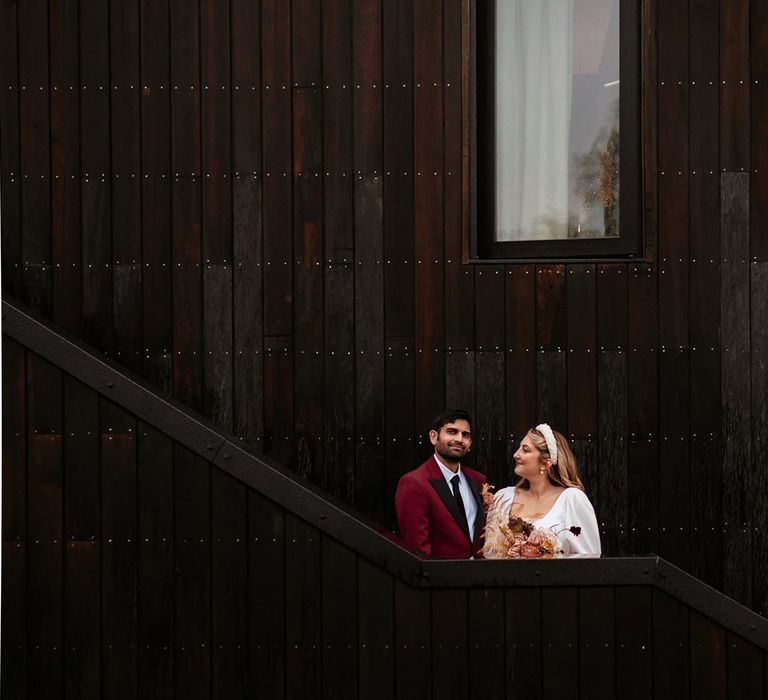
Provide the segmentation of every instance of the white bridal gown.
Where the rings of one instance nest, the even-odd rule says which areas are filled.
[[[601,552],[599,530],[594,510],[592,505],[584,492],[576,488],[566,488],[559,496],[549,512],[537,519],[528,521],[535,527],[546,527],[555,532],[562,546],[563,554],[599,556]],[[484,553],[485,558],[499,558],[494,555],[494,542],[496,537],[504,537],[499,534],[495,522],[499,515],[505,520],[509,515],[509,510],[515,499],[515,487],[508,487],[498,491],[494,496],[493,504],[489,510],[486,528],[486,542]],[[569,530],[573,525],[581,529],[578,536]]]

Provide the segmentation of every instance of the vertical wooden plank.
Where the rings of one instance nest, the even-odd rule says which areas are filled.
[[[652,591],[650,587],[629,586],[615,588],[616,656],[616,696],[630,699],[653,698],[652,603]]]
[[[567,307],[565,265],[542,265],[536,267],[536,342],[539,350],[555,350],[565,348],[567,340]],[[529,314],[533,309],[528,309]]]
[[[27,535],[27,470],[26,463],[27,445],[26,416],[26,361],[24,348],[3,334],[2,339],[2,394],[4,407],[14,406],[15,410],[4,410],[2,417],[2,486],[3,492],[2,515],[2,596],[6,606],[2,616],[0,663],[2,667],[0,690],[7,697],[26,697],[26,681],[28,658],[27,614],[26,601],[27,567],[26,557],[30,542]]]
[[[466,698],[469,694],[469,678],[470,674],[467,632],[469,613],[467,606],[468,600],[466,590],[442,590],[434,589],[431,596],[432,618],[431,630],[432,634],[431,648],[432,652],[432,697],[449,698]]]
[[[658,551],[657,538],[659,530],[659,504],[657,496],[659,492],[658,445],[657,435],[659,402],[658,397],[658,281],[653,267],[637,265],[632,267],[628,281],[628,393],[627,414],[629,435],[628,456],[628,487],[633,496],[629,503],[628,522],[630,529],[629,551],[635,555]]]
[[[676,565],[685,568],[689,567],[691,531],[690,508],[691,488],[689,435],[690,431],[690,396],[689,389],[690,353],[676,349],[662,348],[659,358],[660,407],[659,412],[660,423],[659,442],[659,473],[664,475],[666,486],[659,495],[659,524],[660,528],[659,553]]]
[[[261,257],[262,253],[261,202],[261,190],[256,177],[240,176],[234,182],[234,252],[236,261],[233,271],[234,297],[233,341],[234,404],[233,433],[256,446],[262,442],[264,418],[263,330]]]
[[[113,289],[112,304],[114,323],[114,350],[118,360],[136,372],[143,365],[142,324],[142,190],[145,186],[142,176],[142,72],[148,91],[159,92],[159,87],[150,67],[141,67],[141,46],[154,45],[158,38],[148,33],[143,44],[139,39],[142,32],[139,3],[128,0],[116,0],[110,6],[110,138],[111,176]],[[153,171],[155,164],[150,160],[145,165],[145,170]],[[166,227],[162,226],[160,231],[154,230],[153,235],[164,235]],[[156,273],[153,269],[147,271],[149,280]],[[147,218],[151,228],[152,220],[151,213]]]
[[[234,383],[232,352],[233,348],[232,305],[232,267],[230,263],[218,264],[206,264],[203,271],[203,322],[202,326],[203,340],[203,412],[224,429],[231,432],[233,427],[234,398],[233,381]]]
[[[141,102],[142,234],[141,238],[143,323],[142,331],[143,349],[142,364],[143,374],[162,390],[171,391],[171,349],[172,341],[171,318],[171,257],[172,251],[170,193],[170,82],[169,9],[168,0],[142,4],[140,13],[142,98]]]
[[[357,561],[358,617],[357,643],[359,648],[358,663],[358,685],[360,697],[381,698],[395,698],[395,637],[394,584],[393,577],[378,567],[359,557]]]
[[[18,4],[19,81],[21,86],[20,107],[21,207],[21,236],[23,271],[23,301],[37,311],[47,316],[51,315],[51,297],[52,257],[50,180],[49,43],[48,39],[49,23],[47,3],[41,0]]]
[[[748,698],[756,700],[760,700],[765,697],[764,674],[764,654],[760,649],[737,635],[729,632],[726,636],[726,663],[727,699],[732,700],[739,698]]]
[[[387,338],[413,338],[415,318],[414,289],[414,176],[414,91],[413,87],[414,51],[414,10],[412,2],[395,1],[382,3],[382,60],[383,82],[382,105],[383,167],[384,173],[383,196],[383,230],[386,265],[384,273],[384,295],[385,331]]]
[[[567,432],[567,412],[566,367],[565,349],[567,341],[565,267],[561,265],[537,266],[536,285],[536,373],[538,412],[536,423],[540,420],[551,423],[555,428],[563,432]]]
[[[579,669],[578,673],[580,697],[594,699],[615,697],[615,678],[616,656],[614,590],[609,587],[583,587],[578,590],[578,610],[579,640],[578,657]]]
[[[566,303],[568,311],[566,320],[568,353],[566,362],[567,378],[567,430],[572,437],[591,439],[597,432],[597,397],[596,348],[597,334],[596,269],[594,265],[580,264],[567,266],[566,287]]]
[[[289,337],[293,332],[293,276],[292,197],[291,179],[292,149],[290,5],[278,0],[263,0],[261,6],[261,30],[263,109],[262,113],[264,258],[263,289],[264,328],[266,351],[264,368],[265,386],[264,446],[268,453],[283,464],[292,464],[294,452],[293,429],[293,357],[284,353],[270,352],[270,348],[290,349]]]
[[[242,614],[247,607],[247,491],[243,484],[218,469],[214,468],[211,475],[211,505],[212,523],[211,527],[212,571],[211,591],[212,609],[212,698],[224,698],[246,697],[247,675],[247,618]]]
[[[325,443],[323,451],[325,466],[323,481],[327,490],[349,502],[353,501],[356,488],[355,473],[354,414],[355,409],[354,354],[354,314],[352,308],[354,293],[353,265],[344,263],[329,263],[325,270],[324,282],[325,290],[324,336],[325,344],[325,374],[324,381],[325,395],[324,426]]]
[[[628,281],[627,266],[620,264],[600,264],[597,269],[597,335],[599,348],[609,351],[619,351],[626,350],[628,338]]]
[[[750,105],[750,3],[746,0],[735,0],[720,5],[720,62],[721,80],[720,95],[721,151],[720,158],[722,170],[732,172],[748,172],[750,167],[749,157],[750,151],[749,134]]]
[[[380,520],[385,520],[385,506],[380,496],[386,482],[381,441],[384,435],[384,311],[381,291],[383,287],[382,158],[382,126],[381,93],[382,71],[382,35],[381,0],[367,0],[352,3],[352,69],[355,88],[353,98],[353,164],[355,175],[354,198],[355,248],[355,368],[356,482],[356,505],[369,515]]]
[[[96,700],[101,694],[101,658],[103,651],[101,632],[101,541],[101,475],[100,454],[99,399],[95,392],[66,374],[63,381],[64,411],[64,535],[66,543],[65,558],[66,659],[65,680],[65,696]]]
[[[174,624],[174,551],[173,544],[174,526],[173,441],[149,425],[139,421],[137,459],[139,559],[138,618],[139,623],[138,634],[139,655],[138,662],[138,696],[144,698],[169,698],[173,696]]]
[[[751,233],[751,254],[753,258],[762,261],[768,260],[768,180],[768,147],[765,130],[760,128],[768,116],[768,26],[768,8],[762,3],[750,3],[750,69],[749,102],[751,111],[749,141],[751,147],[750,160],[752,179],[750,217],[752,222]]]
[[[687,449],[689,378],[687,350],[689,346],[689,216],[688,212],[689,156],[689,108],[688,99],[689,79],[688,0],[673,0],[658,7],[658,121],[659,215],[658,220],[659,240],[658,303],[663,312],[659,316],[659,343],[664,351],[659,358],[659,471],[670,478],[670,487],[660,490],[659,519],[662,553],[685,567],[688,559],[688,453]]]
[[[596,505],[603,523],[605,535],[602,544],[604,552],[616,555],[625,553],[628,545],[628,477],[627,452],[628,418],[627,414],[628,396],[627,376],[628,362],[627,344],[628,336],[628,321],[627,302],[628,280],[626,267],[621,265],[599,265],[597,286],[598,308],[598,343],[600,350],[597,359],[598,372],[599,432],[599,501]]]
[[[480,472],[485,474],[492,484],[508,484],[509,470],[507,459],[507,447],[504,410],[505,406],[504,386],[505,374],[505,354],[503,350],[497,351],[479,351],[475,357],[476,379],[476,409],[474,419],[472,452],[475,456],[475,465]]]
[[[544,662],[542,606],[542,591],[538,588],[518,588],[513,591],[505,591],[505,607],[507,674],[512,679],[510,696],[514,698],[527,698],[537,700],[543,697],[543,666]]]
[[[547,650],[542,659],[543,698],[559,698],[563,700],[578,697],[579,688],[573,681],[578,675],[578,656],[575,652],[578,648],[578,591],[574,588],[544,588],[542,592],[542,643]]]
[[[505,628],[505,606],[504,591],[500,589],[468,590],[468,638],[469,652],[468,656],[469,680],[468,697],[504,698],[512,681],[505,663],[506,657],[504,644]]]
[[[265,426],[264,447],[266,452],[282,464],[292,466],[294,462],[293,419],[293,356],[290,338],[266,338],[265,358],[265,407],[269,407],[265,417]]]
[[[416,310],[416,424],[424,425],[445,406],[444,388],[445,366],[444,359],[446,300],[444,295],[446,267],[444,245],[444,192],[445,170],[443,114],[444,110],[443,47],[443,3],[436,0],[418,0],[413,3],[414,13],[414,171],[415,249],[416,265],[415,280]]]
[[[102,470],[101,487],[102,517],[102,622],[103,647],[102,668],[102,692],[116,698],[136,696],[138,663],[137,642],[138,612],[136,604],[138,589],[137,453],[136,418],[101,396],[99,403],[99,427]]]
[[[202,96],[203,169],[205,176],[203,183],[203,244],[204,258],[207,264],[216,265],[232,263],[231,213],[231,122],[230,103],[231,99],[230,48],[231,35],[229,2],[215,2],[211,0],[201,0],[201,42]]]
[[[476,370],[478,353],[468,350],[446,350],[446,375],[445,379],[446,391],[446,406],[469,407],[477,406],[476,395]],[[500,391],[504,391],[503,383]]]
[[[231,46],[231,77],[234,90],[232,96],[232,135],[234,175],[242,179],[250,177],[260,183],[261,169],[261,145],[260,130],[262,113],[261,84],[261,37],[259,32],[261,19],[261,0],[230,0],[231,16],[237,19],[230,26]]]
[[[352,25],[352,13],[351,0],[328,0],[322,3],[322,35],[323,131],[324,205],[325,213],[324,225],[326,248],[330,258],[337,259],[344,252],[351,256],[354,236],[353,227],[353,155],[352,126],[353,122]]]
[[[107,179],[110,172],[110,152],[109,9],[108,4],[92,0],[79,2],[79,44],[80,90],[80,141],[82,254],[83,284],[82,299],[84,339],[106,353],[112,350],[113,331],[112,304],[112,229],[111,182]]]
[[[566,352],[563,348],[554,350],[539,350],[536,354],[536,371],[535,375],[537,387],[537,418],[535,423],[542,421],[550,423],[556,429],[567,432],[567,403]]]
[[[396,641],[395,660],[395,697],[414,700],[429,697],[431,693],[431,616],[430,591],[425,589],[414,589],[396,579],[395,584],[395,637]]]
[[[232,263],[233,241],[232,227],[231,96],[230,45],[231,38],[230,2],[201,1],[202,108],[203,184],[202,192],[203,212],[203,398],[203,412],[229,431],[233,428],[234,385],[232,351],[233,314],[232,301]]]
[[[414,431],[414,418],[415,356],[413,339],[388,338],[386,342],[385,387],[385,421],[386,431],[384,447],[386,470],[383,493],[394,494],[400,477],[419,463],[423,453],[423,438],[428,426],[417,426]],[[384,511],[384,521],[388,527],[396,528],[396,516],[394,512],[394,498],[389,500]]]
[[[689,9],[687,0],[674,0],[658,7],[658,155],[659,185],[658,202],[659,258],[658,274],[659,342],[662,352],[659,356],[659,473],[670,479],[669,487],[660,490],[659,513],[659,528],[661,554],[686,567],[689,556],[689,521],[688,455],[690,382],[689,369],[690,319],[689,282],[690,278],[689,155],[690,82]]]
[[[506,320],[507,338],[507,370],[506,374],[507,416],[507,432],[514,441],[519,441],[530,427],[538,423],[535,376],[536,350],[536,337],[535,314],[530,311],[536,307],[536,282],[535,267],[531,265],[520,266],[516,265],[507,268],[507,316]]]
[[[27,540],[29,544],[27,556],[27,646],[29,650],[27,679],[29,697],[60,697],[63,690],[63,643],[64,639],[63,576],[63,549],[62,386],[61,372],[47,361],[32,353],[27,353]]]
[[[0,233],[0,240],[3,252],[1,264],[4,290],[17,298],[21,297],[22,291],[21,187],[20,135],[20,98],[18,42],[18,3],[5,3],[0,8],[0,86],[0,113],[3,119],[3,127],[0,131],[0,146],[3,156],[0,166],[0,203],[3,213],[2,229]]]
[[[54,3],[50,8],[50,52],[51,188],[51,225],[53,274],[52,283],[52,318],[57,325],[73,333],[79,333],[81,328],[82,298],[82,260],[80,236],[80,176],[79,89],[78,43],[74,38],[78,30],[78,9],[76,3]],[[3,161],[11,155],[3,143]],[[3,219],[10,212],[3,201]],[[3,109],[4,124],[7,112]]]
[[[322,58],[321,11],[320,4],[307,0],[294,0],[291,13],[292,59],[292,85],[294,89],[294,97],[301,91],[296,88],[315,88],[320,85],[322,68],[321,62]]]
[[[285,553],[284,510],[254,491],[248,491],[248,580],[249,670],[248,693],[257,697],[283,697],[285,693]],[[263,562],[270,562],[266,569]]]
[[[294,277],[295,341],[297,353],[295,357],[295,390],[294,431],[297,444],[297,470],[316,481],[321,481],[324,474],[322,432],[324,423],[323,370],[324,331],[322,193],[320,174],[322,168],[321,89],[316,87],[296,87],[294,91],[293,107],[294,121],[294,159],[293,163],[294,191],[294,252],[296,260]],[[320,24],[318,15],[314,33],[293,37],[296,44],[306,43],[310,48]],[[313,83],[320,80],[320,75],[296,64],[297,75],[311,76]],[[301,63],[316,62],[314,54],[310,53]],[[310,17],[300,24],[312,26],[311,13]]]
[[[209,698],[211,694],[211,553],[210,465],[177,443],[174,446],[174,492],[175,514],[174,549],[175,584],[174,631],[175,652],[174,659],[174,688],[176,697]]]
[[[690,481],[691,573],[714,586],[720,586],[720,539],[722,528],[706,527],[712,523],[721,521],[720,407],[719,299],[720,287],[719,170],[720,166],[719,59],[719,19],[717,9],[702,0],[695,0],[690,7],[690,156],[690,224],[692,234],[690,244],[690,318],[691,464],[696,466],[697,478]],[[706,528],[706,537],[697,535]]]
[[[2,625],[3,650],[1,663],[3,672],[0,682],[0,690],[14,697],[27,698],[27,684],[26,680],[28,659],[26,627],[25,623],[26,609],[24,604],[27,580],[26,576],[25,547],[21,542],[3,541],[2,550],[3,561],[2,590],[3,597],[15,606],[13,612],[4,613]]]
[[[262,253],[263,255],[261,144],[260,134],[261,116],[260,2],[249,0],[231,0],[231,14],[237,19],[231,26],[232,48],[232,80],[234,87],[232,102],[232,133],[234,166],[233,199],[233,253],[234,315],[233,319],[234,365],[234,434],[258,445],[263,437],[264,388],[263,363]]]
[[[285,514],[285,572],[286,688],[286,696],[312,698],[322,683],[322,587],[316,584],[321,578],[321,549],[320,532],[292,514]]]
[[[202,323],[201,302],[202,296],[201,179],[200,55],[199,3],[182,0],[171,0],[170,39],[171,65],[173,88],[171,102],[171,163],[174,177],[171,189],[172,205],[171,225],[172,229],[173,291],[173,390],[176,397],[195,410],[202,410]]]
[[[324,424],[325,445],[323,450],[325,473],[322,480],[327,490],[351,503],[354,499],[355,454],[354,431],[355,390],[354,373],[354,270],[352,249],[353,245],[352,108],[352,68],[351,7],[350,0],[335,0],[322,3],[322,81],[324,92],[322,98],[323,162],[323,228],[325,244],[324,295],[324,325],[325,375],[323,384],[325,397]]]
[[[391,614],[390,618],[390,637],[380,648],[377,643],[386,638],[387,626],[385,622],[375,643],[370,639],[358,643],[359,620],[363,615],[357,594],[365,600],[366,595],[360,587],[357,574],[358,566],[357,556],[352,550],[322,534],[321,538],[322,632],[322,694],[327,697],[357,698],[361,680],[358,669],[358,659],[366,656],[367,647],[363,648],[362,644],[377,644],[367,652],[381,655],[381,663],[386,668],[388,655],[390,659],[390,678],[391,674]],[[382,612],[386,613],[386,602],[384,606]]]
[[[419,461],[416,453],[414,435],[426,426],[416,425],[415,404],[415,285],[414,150],[414,73],[414,10],[412,1],[382,2],[382,98],[383,176],[383,247],[385,263],[383,284],[386,349],[385,383],[385,456],[388,477],[385,493],[394,493],[398,478]],[[391,507],[387,514],[387,522],[394,520]]]
[[[703,700],[720,699],[726,697],[726,662],[725,631],[716,623],[696,611],[690,610],[690,659],[691,697],[699,698]]]
[[[749,241],[749,174],[723,173],[721,180],[722,279],[720,308],[721,316],[721,394],[722,398],[721,431],[723,446],[722,471],[723,482],[722,493],[724,531],[723,538],[723,587],[726,594],[745,604],[751,601],[751,531],[750,522],[753,500],[753,470],[749,468],[751,460],[751,405],[744,398],[750,390],[751,380],[750,356]]]
[[[655,697],[689,697],[691,678],[689,628],[689,610],[687,606],[674,599],[659,589],[654,589],[652,598],[653,612],[653,649],[654,689]]]
[[[688,30],[689,13],[687,0],[672,0],[658,7],[658,163],[659,173],[658,216],[660,273],[659,282],[659,303],[664,312],[659,322],[661,344],[666,347],[687,347],[689,331],[688,326],[689,219],[688,210],[689,156],[689,53]]]
[[[751,357],[751,414],[752,454],[761,454],[768,442],[768,408],[762,398],[768,394],[768,357],[765,350],[768,346],[768,266],[762,262],[751,264],[751,290],[750,295],[752,356]],[[764,616],[768,610],[768,584],[763,573],[768,565],[768,544],[762,536],[756,536],[752,544],[752,589],[751,608]],[[768,504],[764,498],[758,497],[753,500],[750,522],[756,533],[763,533],[768,527]],[[768,488],[768,476],[763,469],[756,469],[753,478],[752,488],[755,494],[764,494]]]
[[[463,4],[459,2],[443,2],[443,103],[444,173],[443,196],[444,207],[445,303],[445,341],[448,349],[460,349],[473,348],[482,343],[475,340],[473,324],[467,322],[477,302],[474,289],[476,278],[471,266],[462,264],[464,243],[463,214],[462,159],[466,154],[462,140],[467,121],[462,102],[462,73],[465,63],[462,45]],[[495,320],[500,323],[501,316]]]
[[[292,282],[293,260],[291,229],[292,195],[290,174],[292,161],[291,76],[290,5],[279,0],[261,0],[261,40],[263,105],[262,118],[263,179],[264,273],[264,312],[265,336],[291,336],[293,325]]]
[[[476,399],[475,424],[473,434],[473,449],[479,470],[487,475],[493,484],[506,483],[508,469],[506,459],[506,425],[504,388],[505,384],[505,349],[506,331],[504,323],[505,311],[505,267],[493,265],[475,271],[475,339],[477,344],[476,361]]]

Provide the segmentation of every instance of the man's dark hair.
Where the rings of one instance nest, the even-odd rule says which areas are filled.
[[[440,429],[445,425],[456,421],[457,420],[466,420],[472,431],[472,420],[470,415],[466,410],[460,409],[448,409],[434,417],[430,430],[431,429],[439,433]]]

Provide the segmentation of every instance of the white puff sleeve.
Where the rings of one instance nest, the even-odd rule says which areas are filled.
[[[584,492],[578,489],[571,488],[564,506],[564,525],[566,529],[559,535],[565,554],[601,555],[601,549],[599,529],[593,506]],[[581,528],[578,537],[567,529],[574,526]]]

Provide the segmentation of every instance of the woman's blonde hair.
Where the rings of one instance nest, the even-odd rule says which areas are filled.
[[[573,487],[585,491],[579,475],[576,460],[566,438],[560,433],[553,430],[557,448],[557,464],[548,466],[547,470],[549,479],[552,484],[566,488]],[[535,428],[531,428],[527,434],[540,453],[541,463],[551,459],[549,450],[543,434]],[[520,478],[516,485],[517,488],[528,489],[530,485],[527,479]]]

